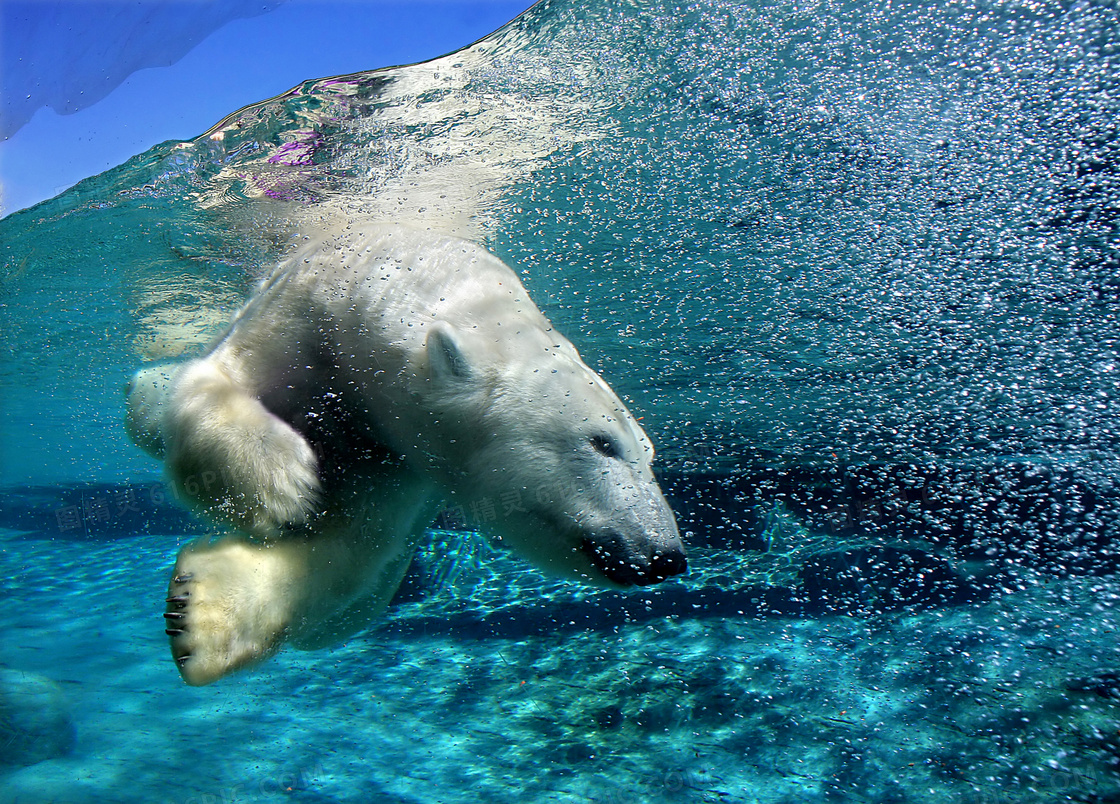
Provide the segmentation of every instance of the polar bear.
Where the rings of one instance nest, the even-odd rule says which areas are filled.
[[[386,607],[409,564],[416,542],[448,500],[489,513],[478,525],[497,542],[551,573],[613,587],[653,584],[685,571],[686,560],[677,525],[651,470],[653,446],[625,405],[533,304],[513,270],[473,242],[396,225],[351,223],[303,242],[265,280],[206,355],[180,364],[143,367],[129,382],[127,428],[134,442],[162,461],[178,497],[232,533],[184,546],[172,572],[165,615],[172,654],[188,684],[204,684],[266,658],[287,642],[303,649],[330,645],[364,626]]]

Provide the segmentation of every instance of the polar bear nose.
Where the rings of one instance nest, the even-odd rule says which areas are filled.
[[[687,561],[683,547],[668,551],[658,551],[651,556],[649,576],[651,578],[650,583],[655,583],[676,575],[683,574],[687,569]]]
[[[684,550],[678,538],[656,547],[650,546],[645,550],[634,549],[632,540],[617,532],[608,533],[585,538],[582,543],[582,549],[594,567],[609,580],[620,585],[651,585],[684,572],[688,566]]]

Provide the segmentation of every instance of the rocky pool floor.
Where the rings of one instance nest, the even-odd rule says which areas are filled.
[[[51,541],[0,531],[0,570],[6,578],[0,616],[0,660],[10,676],[53,689],[74,730],[67,752],[28,765],[12,759],[0,772],[0,802],[191,804],[254,802],[427,804],[437,802],[884,802],[1120,802],[1120,653],[1117,579],[1019,577],[1019,584],[980,603],[882,615],[810,617],[761,613],[746,590],[758,590],[759,573],[739,556],[694,549],[689,579],[654,594],[625,597],[549,580],[463,534],[438,533],[387,619],[333,651],[285,652],[256,670],[204,688],[188,688],[177,677],[162,630],[162,596],[177,539],[153,536],[97,541]],[[19,714],[0,710],[0,738],[16,748],[30,740]],[[746,603],[737,611],[734,591],[741,584]]]

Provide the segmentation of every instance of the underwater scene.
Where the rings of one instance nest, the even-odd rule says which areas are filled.
[[[163,143],[51,200],[0,219],[0,803],[37,804],[688,802],[1120,802],[1120,9],[1105,0],[821,0],[545,0],[495,33],[453,54],[420,64],[314,80],[230,115],[193,140]],[[549,573],[507,545],[542,535],[490,533],[523,499],[450,494],[393,574],[392,601],[337,640],[260,651],[259,662],[195,686],[179,620],[192,610],[177,556],[231,543],[269,555],[269,539],[228,536],[229,505],[199,516],[197,491],[228,466],[205,466],[184,478],[155,458],[179,449],[165,434],[126,431],[126,388],[137,369],[197,358],[230,331],[230,321],[278,264],[298,272],[315,237],[357,225],[391,225],[474,242],[510,266],[535,304],[613,390],[655,447],[654,478],[675,517],[688,559],[615,588]],[[472,368],[442,328],[431,371],[461,383]],[[324,478],[351,471],[349,445],[367,439],[348,430],[319,457]],[[515,435],[547,440],[555,424],[538,398]],[[563,470],[532,454],[521,465],[546,479]],[[647,504],[609,488],[622,518]],[[297,314],[275,332],[277,343],[308,323]],[[605,461],[616,448],[594,435],[590,443]],[[361,463],[358,486],[381,475]],[[519,360],[515,332],[500,347]]]

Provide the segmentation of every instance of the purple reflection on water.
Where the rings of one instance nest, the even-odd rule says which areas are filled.
[[[276,153],[266,160],[271,163],[293,166],[309,165],[313,164],[313,156],[322,141],[322,136],[316,131],[307,130],[295,132],[291,141],[285,143],[278,148]]]

